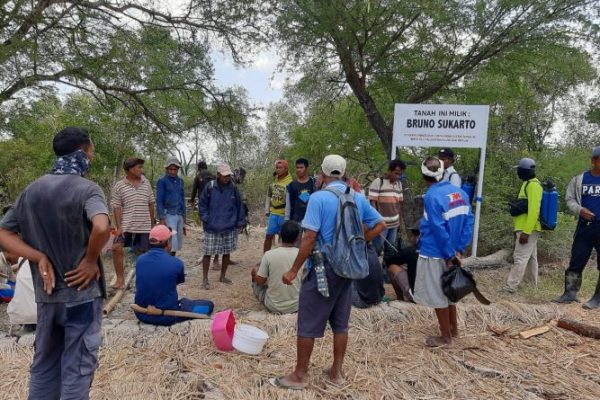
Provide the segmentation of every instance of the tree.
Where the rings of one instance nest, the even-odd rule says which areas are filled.
[[[443,99],[454,91],[464,88],[465,84],[493,61],[516,51],[529,54],[526,60],[512,60],[516,65],[546,59],[545,46],[552,45],[584,49],[584,38],[591,38],[589,42],[595,45],[598,30],[592,15],[598,0],[507,0],[477,1],[453,0],[441,2],[430,0],[394,1],[386,0],[334,0],[326,2],[311,0],[280,1],[277,17],[276,36],[287,51],[287,67],[304,75],[298,86],[313,96],[320,93],[344,93],[346,86],[352,91],[387,154],[391,151],[393,103],[418,103]],[[544,63],[539,63],[540,75],[544,70]]]
[[[95,1],[67,0],[46,0],[34,1],[14,0],[0,2],[0,105],[19,97],[39,96],[40,92],[61,84],[92,93],[103,106],[109,101],[118,101],[132,113],[144,117],[149,125],[163,133],[179,133],[193,125],[206,121],[208,106],[220,106],[224,98],[212,83],[212,66],[209,55],[210,45],[220,42],[228,49],[236,60],[240,60],[239,46],[247,41],[260,39],[257,18],[262,7],[258,1],[212,0],[189,0],[173,12],[149,0],[99,0]],[[181,108],[195,110],[198,115],[182,117]]]

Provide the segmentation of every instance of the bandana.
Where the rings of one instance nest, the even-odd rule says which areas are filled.
[[[90,167],[90,160],[86,157],[88,156],[81,149],[69,154],[57,157],[52,170],[52,174],[59,175],[67,175],[67,174],[84,176]]]
[[[444,171],[444,167],[442,162],[440,162],[440,167],[436,170],[438,171],[433,171],[429,170],[426,165],[426,161],[423,161],[422,165],[421,166],[421,171],[423,175],[434,178],[439,182],[442,179]]]

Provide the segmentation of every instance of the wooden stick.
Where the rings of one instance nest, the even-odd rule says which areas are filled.
[[[198,319],[211,319],[208,315],[182,311],[172,310],[162,310],[150,305],[146,308],[140,306],[136,304],[131,304],[131,309],[136,312],[151,315],[156,315],[177,316]]]
[[[131,269],[126,278],[124,286],[122,289],[118,289],[113,297],[105,306],[103,310],[103,317],[107,317],[110,313],[120,301],[123,297],[127,289],[130,285],[135,275],[135,268],[131,268]]]
[[[600,328],[596,326],[589,325],[576,321],[564,318],[560,318],[557,323],[557,326],[563,329],[572,331],[582,336],[588,337],[596,339],[600,339]]]
[[[528,339],[535,336],[541,335],[549,331],[550,327],[546,325],[542,326],[523,331],[519,333],[519,337],[522,339]]]

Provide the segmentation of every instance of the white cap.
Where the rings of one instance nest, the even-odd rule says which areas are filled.
[[[179,161],[176,157],[169,157],[167,160],[166,164],[165,162],[165,168],[167,168],[172,165],[174,165],[179,168],[181,168],[181,165]]]
[[[233,174],[233,173],[229,165],[224,163],[222,164],[220,164],[217,168],[217,173],[223,176],[228,176]]]
[[[429,177],[434,178],[439,182],[442,179],[444,171],[444,167],[443,162],[442,162],[436,157],[429,157],[431,158],[438,159],[439,164],[439,168],[435,171],[431,171],[427,166],[426,164],[428,159],[426,159],[422,162],[421,166],[421,170],[422,174]]]
[[[343,157],[333,154],[335,155],[328,155],[324,158],[321,166],[323,173],[327,176],[338,176],[340,177],[344,175],[346,168],[346,161]]]

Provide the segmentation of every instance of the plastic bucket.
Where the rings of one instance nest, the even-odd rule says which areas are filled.
[[[260,329],[250,325],[245,324],[241,324],[236,327],[232,344],[235,349],[241,352],[253,355],[259,355],[269,337],[267,333]]]
[[[225,351],[229,351],[233,350],[232,343],[234,335],[235,325],[235,318],[232,310],[230,309],[216,313],[211,324],[211,334],[216,347],[220,350]]]

